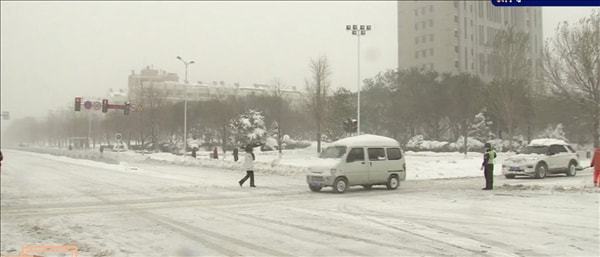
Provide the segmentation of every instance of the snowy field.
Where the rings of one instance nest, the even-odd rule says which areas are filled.
[[[482,158],[482,153],[471,152],[466,155],[459,153],[410,152],[406,152],[407,180],[424,179],[471,177],[482,176],[480,169]],[[317,157],[316,146],[297,150],[285,150],[281,156],[276,151],[266,152],[255,151],[257,172],[282,175],[302,175],[306,174],[308,166],[322,160]],[[186,158],[168,153],[139,154],[130,151],[117,153],[111,152],[104,152],[105,156],[119,160],[123,163],[147,161],[152,161],[179,165],[241,170],[241,161],[234,162],[231,152],[226,153],[224,157],[221,152],[218,160],[208,158],[211,152],[199,152],[195,160],[190,155]],[[498,153],[497,163],[502,163],[503,159],[513,154]],[[496,165],[495,174],[501,175],[501,165]],[[242,160],[244,154],[240,153],[240,157]]]
[[[398,190],[390,191],[376,187],[369,191],[357,186],[344,194],[333,194],[327,189],[320,193],[313,193],[308,190],[302,170],[314,155],[307,149],[278,158],[277,153],[257,153],[257,188],[239,187],[236,182],[244,175],[236,162],[209,159],[207,153],[197,160],[164,154],[143,155],[124,152],[118,153],[121,164],[110,164],[6,149],[1,176],[1,255],[17,255],[22,246],[28,244],[76,244],[82,256],[600,256],[600,191],[591,187],[591,170],[580,171],[576,177],[555,176],[544,179],[505,179],[501,176],[495,176],[495,191],[480,191],[484,183],[479,169],[481,156],[474,152],[466,158],[460,154],[407,153],[408,178]]]

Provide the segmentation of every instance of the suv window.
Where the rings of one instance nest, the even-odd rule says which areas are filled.
[[[368,148],[368,153],[370,162],[371,161],[377,161],[386,160],[385,151],[384,153],[384,148]]]
[[[387,155],[389,160],[399,160],[403,157],[402,156],[401,152],[399,148],[387,148]]]
[[[564,146],[560,145],[551,145],[549,151],[552,154],[564,153],[567,152],[567,151]]]
[[[362,148],[352,148],[350,152],[348,154],[346,161],[349,162],[360,161],[364,161],[364,149]]]
[[[570,150],[571,153],[575,153],[576,152],[573,148],[572,146],[568,145],[565,146]]]

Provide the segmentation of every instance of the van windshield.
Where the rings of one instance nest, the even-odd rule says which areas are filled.
[[[319,158],[340,158],[346,153],[346,149],[348,149],[344,146],[331,146],[329,147],[328,147],[320,153]]]

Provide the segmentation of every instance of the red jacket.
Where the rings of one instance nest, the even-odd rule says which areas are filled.
[[[596,148],[590,166],[594,167],[595,172],[596,171],[600,171],[600,148]]]

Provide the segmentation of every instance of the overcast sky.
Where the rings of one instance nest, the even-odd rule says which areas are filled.
[[[332,80],[334,87],[345,87],[356,91],[356,39],[343,29],[345,24],[373,24],[373,29],[361,42],[362,56],[361,67],[362,78],[370,77],[381,71],[395,68],[397,64],[396,2],[392,1],[372,2],[318,2],[314,1],[288,2],[58,2],[9,2],[1,1],[1,111],[10,111],[12,119],[28,116],[44,116],[48,110],[71,105],[75,96],[105,96],[109,88],[127,88],[127,77],[133,69],[137,72],[147,65],[184,75],[184,66],[175,58],[178,54],[197,63],[190,66],[190,81],[215,81],[238,82],[242,84],[267,83],[277,76],[288,86],[304,87],[304,78],[309,77],[308,62],[312,58],[327,54],[333,70]],[[547,37],[560,20],[574,21],[591,13],[592,8],[544,8],[544,32]],[[4,127],[8,122],[2,121]]]

